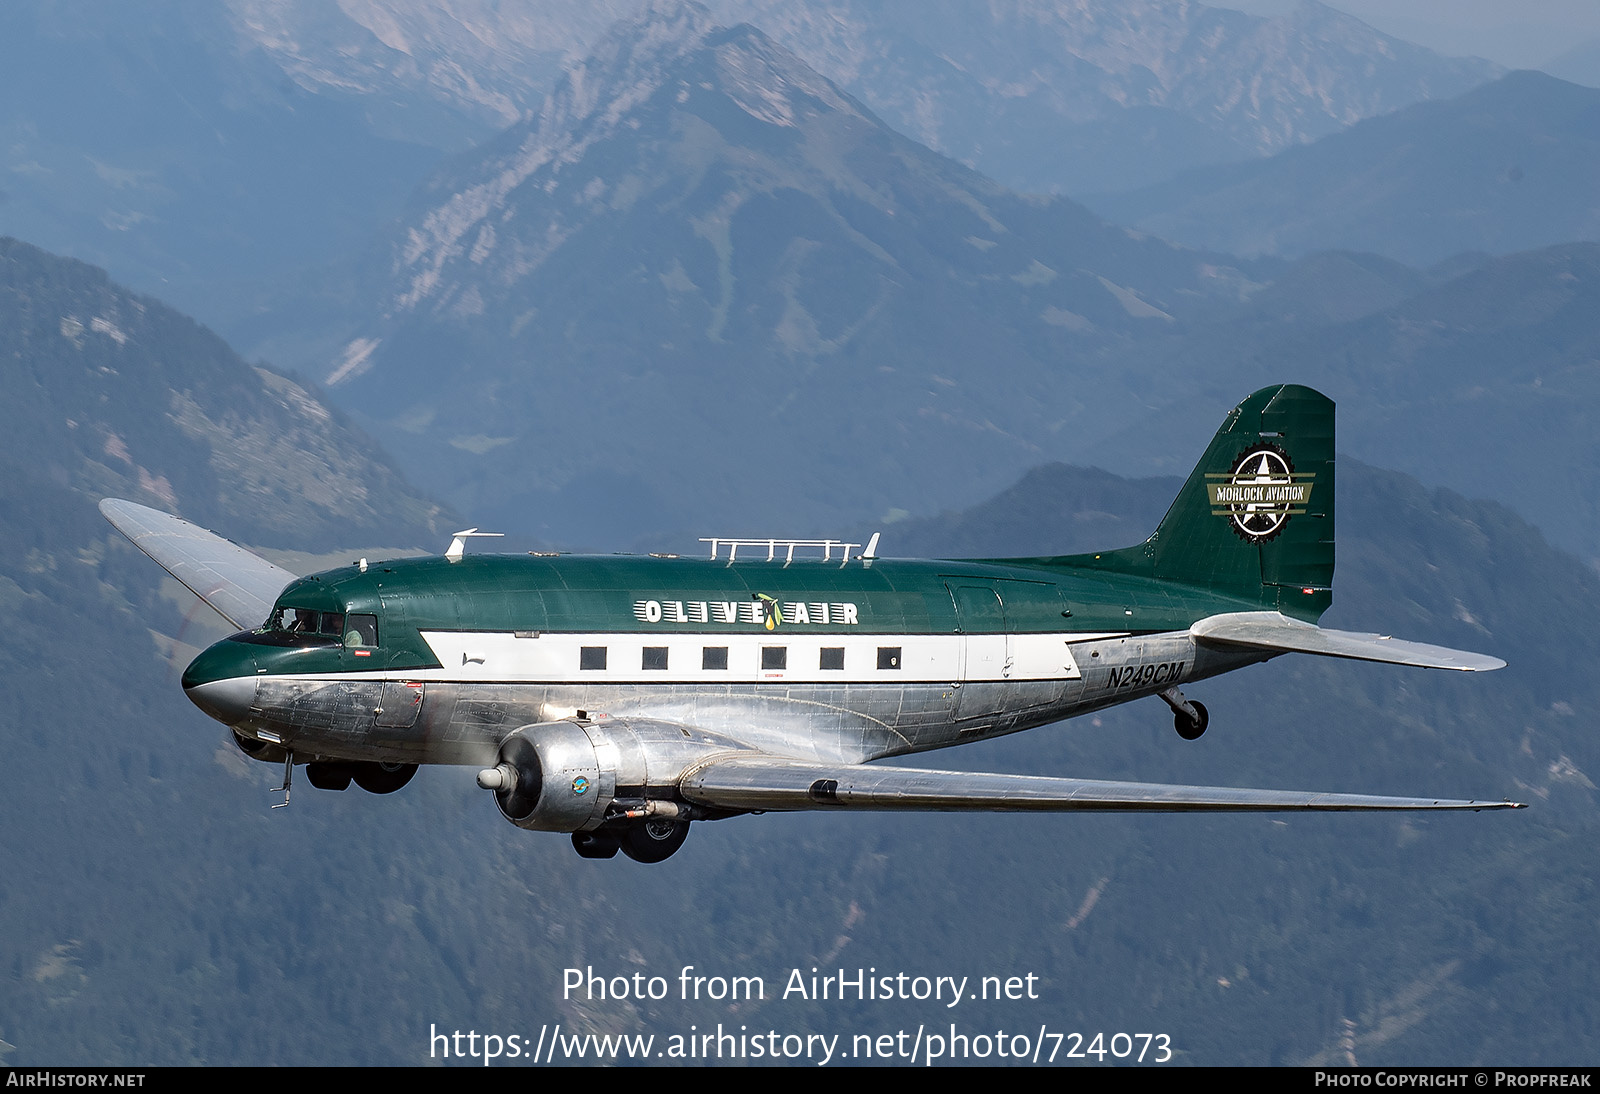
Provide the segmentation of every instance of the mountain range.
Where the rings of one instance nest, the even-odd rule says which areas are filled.
[[[432,176],[383,246],[358,269],[339,349],[300,362],[323,370],[332,398],[384,441],[414,480],[485,522],[559,543],[690,547],[696,535],[807,531],[972,503],[1043,459],[1067,459],[1142,475],[1186,470],[1216,420],[1249,388],[1291,377],[1324,386],[1346,409],[1345,444],[1365,458],[1419,468],[1441,483],[1502,498],[1587,558],[1600,531],[1585,422],[1596,412],[1584,378],[1595,342],[1585,245],[1497,258],[1467,253],[1422,270],[1370,256],[1324,253],[1291,263],[1186,249],[1106,224],[1067,199],[1019,196],[896,134],[850,97],[752,27],[720,28],[702,9],[676,4],[617,27],[538,114]],[[1582,101],[1595,93],[1522,73],[1427,111],[1476,118],[1470,102],[1499,103],[1495,117],[1541,116],[1538,103]],[[1553,412],[1567,424],[1507,453],[1481,446],[1478,436]],[[1582,172],[1550,168],[1546,185],[1584,208]],[[290,298],[274,315],[305,315],[321,291]],[[1399,115],[1365,126],[1408,135],[1414,125]],[[1271,159],[1320,154],[1323,142]]]
[[[1448,58],[1391,37],[1314,0],[1306,0],[1271,18],[1177,0],[1040,0],[976,6],[952,0],[925,3],[830,0],[802,5],[776,0],[722,0],[711,8],[722,22],[749,21],[864,103],[896,129],[1018,190],[1074,194],[1125,189],[1166,178],[1184,168],[1271,155],[1422,100],[1450,98],[1499,75],[1497,67],[1481,60]]]
[[[0,1047],[8,1064],[421,1063],[435,1030],[672,1034],[724,1025],[841,1036],[956,1020],[960,1028],[1149,1029],[1168,1033],[1180,1063],[1566,1063],[1589,1056],[1596,747],[1580,714],[1596,702],[1590,617],[1600,603],[1600,579],[1508,511],[1346,460],[1340,464],[1340,564],[1332,622],[1498,652],[1512,667],[1484,679],[1293,658],[1203,686],[1213,727],[1197,745],[1175,739],[1164,707],[1129,706],[1076,722],[929,757],[930,763],[1116,778],[1526,797],[1526,814],[1439,817],[762,817],[711,825],[666,865],[575,863],[566,844],[505,825],[464,770],[429,769],[393,798],[297,790],[289,809],[270,810],[278,769],[250,761],[179,694],[175,675],[203,629],[191,599],[165,591],[157,571],[92,512],[105,473],[74,455],[65,423],[38,436],[33,477],[5,476],[0,585],[10,623],[0,642],[8,764],[0,777],[0,926],[8,988],[0,994]],[[266,383],[256,368],[156,337],[180,319],[82,265],[11,244],[2,324],[63,343],[49,414],[113,427],[139,467],[116,486],[189,482],[196,456],[158,406],[119,409],[97,376],[173,393]],[[896,524],[896,553],[1071,551],[1141,538],[1175,485],[1052,465],[976,509]],[[912,1001],[793,1001],[778,994],[791,969],[816,967],[928,975],[1035,975],[1038,999],[946,1009]],[[762,976],[768,996],[750,1003],[588,1000],[562,993],[566,968],[672,976],[688,964],[709,975]],[[337,496],[356,497],[370,441],[336,428],[321,472]],[[323,549],[346,540],[292,493],[284,519],[259,534]],[[287,485],[307,474],[296,443],[262,448],[258,474]],[[174,389],[165,352],[129,352],[144,345],[194,361]],[[412,503],[368,480],[378,511]],[[217,507],[213,520],[229,531],[249,513]],[[205,493],[183,485],[185,509],[208,511]]]
[[[722,1026],[851,1037],[937,1027],[1167,1032],[1181,1063],[1552,1065],[1594,1056],[1595,690],[1600,453],[1594,446],[1600,245],[1573,235],[1594,192],[1584,89],[1415,51],[1314,3],[1270,21],[1188,3],[1092,0],[1004,5],[498,3],[493,0],[231,0],[225,5],[32,0],[0,10],[0,228],[30,240],[0,239],[0,605],[0,732],[8,747],[0,798],[0,1061],[7,1064],[436,1063],[430,1030],[673,1034]],[[1510,667],[1479,678],[1289,657],[1199,687],[1212,729],[1190,745],[1155,701],[925,758],[929,765],[1117,779],[1522,799],[1528,811],[1451,817],[778,816],[710,824],[662,866],[576,861],[567,843],[507,826],[465,770],[430,768],[392,797],[296,789],[290,809],[269,810],[282,770],[254,762],[180,695],[178,673],[220,627],[93,511],[108,494],[176,511],[304,572],[387,549],[433,549],[466,523],[537,535],[547,546],[694,550],[696,534],[883,534],[885,555],[985,556],[1091,550],[1142,541],[1223,413],[1253,386],[1284,379],[1317,385],[1340,403],[1338,570],[1329,625],[1486,651]],[[1241,239],[1249,200],[1274,233],[1252,258],[1174,244],[1035,191],[1142,182],[1232,156],[1210,208]],[[1038,977],[1040,999],[965,1006],[777,998],[791,969]],[[564,970],[675,975],[688,964],[707,974],[764,976],[770,998],[739,1003],[564,998]]]
[[[464,151],[539,109],[565,68],[584,59],[614,21],[656,11],[642,0],[502,4],[487,0],[369,0],[335,5],[297,0],[233,0],[213,5],[157,0],[131,7],[99,0],[25,0],[0,13],[0,231],[103,266],[134,288],[159,295],[239,337],[276,289],[303,281],[307,269],[342,259],[399,213],[406,196],[449,154]],[[1155,182],[1186,166],[1257,156],[1417,100],[1453,95],[1498,74],[1486,63],[1445,58],[1389,38],[1317,4],[1272,20],[1175,0],[1070,0],[993,7],[817,3],[802,5],[727,2],[714,9],[724,25],[751,20],[894,126],[1017,189],[1076,192]]]
[[[8,525],[48,537],[51,509],[86,503],[43,500],[66,490],[90,498],[122,496],[173,509],[263,545],[300,548],[308,544],[406,543],[419,527],[442,533],[449,512],[403,482],[386,456],[304,382],[266,368],[249,366],[214,334],[155,300],[134,294],[109,281],[104,272],[10,239],[0,239],[0,385],[7,394],[0,412],[0,460],[8,480],[40,492],[37,502],[9,514]]]
[[[1482,60],[1448,58],[1391,37],[1313,0],[1271,18],[1179,0],[1042,0],[978,6],[956,2],[713,0],[707,8],[722,25],[752,24],[906,135],[1016,189],[1074,193],[1154,182],[1183,167],[1270,154],[1419,100],[1452,97],[1499,74]],[[534,110],[565,68],[582,60],[615,21],[639,18],[665,6],[645,0],[545,3],[534,8],[472,1],[370,0],[333,9],[299,0],[228,0],[238,32],[302,85],[369,104],[422,102],[503,126]]]
[[[497,524],[573,543],[682,527],[692,519],[741,526],[806,525],[889,508],[924,509],[979,494],[1039,458],[1041,444],[1155,382],[1112,363],[1121,347],[1237,304],[1260,274],[1223,256],[1187,251],[1104,224],[1067,199],[1019,196],[893,132],[841,91],[749,25],[725,30],[694,5],[675,5],[616,29],[562,84],[542,112],[431,178],[391,237],[384,261],[366,267],[367,312],[326,374],[333,396],[384,440],[418,482]]]
[[[1455,98],[1412,105],[1270,158],[1185,173],[1150,187],[1085,200],[1101,216],[1187,245],[1238,254],[1295,257],[1330,248],[1369,251],[1425,268],[1467,250],[1502,254],[1579,240],[1600,240],[1600,91],[1530,71],[1514,73]]]
[[[1520,73],[1448,101],[1423,103],[1228,171],[1262,172],[1258,182],[1217,191],[1202,220],[1244,250],[1359,246],[1452,259],[1432,269],[1406,271],[1312,257],[1300,265],[1187,250],[1106,225],[1067,200],[1022,197],[896,134],[859,100],[751,26],[728,30],[695,5],[656,3],[609,32],[537,110],[487,143],[442,162],[450,141],[477,140],[537,92],[531,68],[514,95],[506,73],[537,44],[547,66],[589,47],[591,21],[463,3],[424,10],[396,2],[343,9],[242,0],[201,17],[178,5],[151,20],[81,19],[73,3],[8,9],[12,44],[42,46],[4,70],[15,83],[11,183],[0,221],[102,242],[74,249],[195,299],[180,283],[231,302],[229,329],[256,353],[332,383],[331,399],[381,437],[413,480],[479,519],[555,542],[611,544],[730,531],[804,530],[973,502],[1041,459],[1073,459],[1146,474],[1179,471],[1192,457],[1187,437],[1254,383],[1291,377],[1325,383],[1377,441],[1367,458],[1439,468],[1453,486],[1489,488],[1586,554],[1598,529],[1581,485],[1536,498],[1520,484],[1584,475],[1582,385],[1562,405],[1574,428],[1546,434],[1537,462],[1456,444],[1498,400],[1449,397],[1454,369],[1439,358],[1350,348],[1403,366],[1417,398],[1378,407],[1350,368],[1324,363],[1357,321],[1476,268],[1470,254],[1583,236],[1595,214],[1587,126],[1595,92]],[[1205,39],[1218,71],[1237,44],[1315,24],[1327,50],[1369,40],[1315,5],[1276,23],[1166,3],[1106,12],[1089,3],[1017,7],[980,25],[970,48],[1002,67],[1020,42],[1077,27],[1078,51],[1121,73],[1161,41],[1171,89]],[[911,87],[909,59],[950,41],[943,7],[890,50],[901,9],[837,5],[756,14],[823,55],[865,95],[866,56],[899,57],[890,84]],[[1513,361],[1546,360],[1554,343],[1582,356],[1583,320],[1559,336],[1538,322],[1502,324],[1493,352]],[[1405,310],[1402,330],[1459,331],[1452,355],[1490,352],[1438,290]],[[434,103],[404,117],[448,119],[406,143],[376,101]],[[1224,198],[1244,231],[1271,233],[1271,249],[1220,231]],[[1174,430],[1144,444],[1143,407],[1167,408]],[[1486,393],[1512,382],[1487,356],[1474,368]],[[231,236],[244,266],[222,277],[212,264]],[[1336,267],[1365,281],[1306,279]],[[477,75],[451,81],[447,54]],[[1407,86],[1431,88],[1416,57]],[[311,276],[290,269],[335,254]],[[1437,170],[1465,156],[1473,171]],[[1300,244],[1293,225],[1321,225]],[[270,307],[258,290],[277,278]]]
[[[1600,461],[1593,440],[1600,407],[1595,380],[1600,340],[1600,244],[1574,243],[1495,258],[1479,255],[1425,275],[1370,256],[1325,253],[1307,258],[1255,297],[1249,311],[1154,352],[1162,361],[1140,360],[1138,368],[1204,380],[1188,401],[1174,400],[1138,426],[1095,436],[1096,459],[1110,467],[1142,473],[1187,470],[1181,460],[1155,458],[1163,452],[1200,452],[1211,427],[1241,391],[1291,375],[1334,395],[1340,406],[1340,450],[1410,471],[1468,494],[1498,498],[1538,525],[1555,542],[1591,562],[1600,556]]]

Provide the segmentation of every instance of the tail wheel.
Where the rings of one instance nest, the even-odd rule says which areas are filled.
[[[662,818],[650,818],[631,825],[622,831],[620,838],[621,850],[630,858],[641,863],[654,863],[664,861],[681,847],[688,833],[689,822]]]
[[[354,765],[353,778],[362,789],[375,794],[387,794],[397,791],[406,785],[417,772],[417,764],[362,763]]]
[[[1191,701],[1190,705],[1194,708],[1198,717],[1192,720],[1180,710],[1174,713],[1174,726],[1179,736],[1186,740],[1197,740],[1203,735],[1208,726],[1209,716],[1206,707],[1198,701]]]

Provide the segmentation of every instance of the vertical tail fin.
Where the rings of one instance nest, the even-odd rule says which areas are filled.
[[[1334,402],[1304,385],[1277,385],[1253,393],[1229,414],[1153,535],[1143,545],[1073,560],[1093,567],[1193,585],[1236,596],[1314,622],[1330,604],[1334,561]]]

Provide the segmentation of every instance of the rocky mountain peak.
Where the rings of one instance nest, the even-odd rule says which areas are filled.
[[[588,57],[570,69],[547,98],[539,116],[539,128],[546,131],[566,131],[597,117],[613,125],[624,112],[658,90],[666,68],[703,44],[719,27],[705,7],[690,0],[652,0],[638,14],[614,25],[601,39]]]
[[[1176,167],[1266,155],[1417,101],[1455,95],[1499,74],[1488,61],[1452,59],[1396,39],[1314,0],[1270,18],[1184,0],[1029,0],[980,6],[958,0],[925,0],[914,5],[858,0],[712,0],[718,16],[747,18],[906,134],[1015,187],[1074,193],[1123,188],[1135,179],[1164,177]]]
[[[857,106],[824,78],[753,27],[721,28],[701,5],[683,0],[653,0],[637,17],[613,27],[589,57],[566,73],[538,113],[508,130],[481,155],[462,160],[461,169],[437,177],[425,191],[435,203],[412,221],[395,254],[397,287],[389,307],[399,313],[428,308],[460,315],[477,314],[484,306],[480,287],[460,291],[461,279],[446,274],[453,267],[487,274],[493,284],[505,289],[532,271],[587,218],[629,203],[658,180],[610,177],[623,164],[590,162],[591,152],[621,132],[647,130],[640,113],[655,100],[663,111],[721,110],[690,99],[719,99],[761,126],[792,128],[820,112],[839,111],[859,116]],[[540,200],[568,187],[575,187],[568,201]],[[530,214],[546,220],[535,229],[528,224]],[[334,372],[337,381],[360,369]],[[646,135],[661,136],[663,122]]]

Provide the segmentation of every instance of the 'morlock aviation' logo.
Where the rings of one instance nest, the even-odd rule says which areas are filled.
[[[1236,460],[1230,473],[1207,473],[1207,486],[1212,514],[1228,518],[1236,534],[1253,544],[1267,542],[1280,534],[1290,517],[1306,513],[1312,489],[1313,474],[1296,474],[1286,453],[1275,445],[1262,444],[1246,449]]]
[[[747,601],[636,600],[633,605],[633,613],[640,622],[649,623],[753,624],[771,630],[782,624],[799,625],[858,625],[858,606],[852,602],[782,602],[763,593]]]

